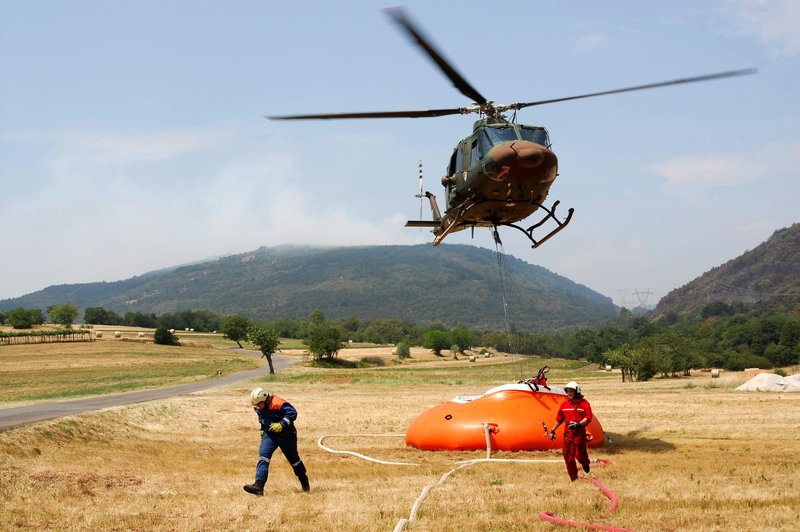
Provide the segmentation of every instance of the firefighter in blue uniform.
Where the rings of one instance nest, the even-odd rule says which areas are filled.
[[[298,454],[297,443],[297,433],[294,423],[297,417],[297,411],[290,403],[261,388],[255,388],[250,395],[251,403],[259,419],[262,435],[254,483],[242,487],[246,492],[256,495],[263,495],[265,485],[267,481],[270,461],[276,449],[280,448],[286,458],[289,462],[302,487],[303,491],[308,492],[310,487],[306,469]]]

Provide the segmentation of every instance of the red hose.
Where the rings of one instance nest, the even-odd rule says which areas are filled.
[[[539,512],[539,519],[550,522],[554,524],[584,528],[588,530],[600,530],[614,532],[634,532],[629,529],[620,528],[577,521],[572,521],[556,517],[552,512]]]
[[[600,530],[614,532],[632,532],[631,530],[622,528],[569,520],[557,517],[551,512],[540,512],[539,517],[541,520],[560,525],[578,527],[584,528],[588,530]],[[584,476],[578,477],[595,485],[609,500],[611,505],[608,511],[610,513],[617,509],[618,505],[618,499],[615,494],[596,479]],[[605,464],[611,464],[610,460],[598,459],[594,462]]]

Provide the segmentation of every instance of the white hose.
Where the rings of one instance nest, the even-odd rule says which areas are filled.
[[[351,451],[331,449],[323,444],[323,440],[329,437],[349,437],[356,436],[379,437],[404,437],[406,434],[394,434],[391,433],[387,434],[332,434],[323,436],[317,442],[319,447],[328,452],[338,454],[348,454],[371,462],[388,465],[404,465],[417,466],[420,464],[415,464],[403,462],[395,462],[379,460]]]
[[[459,465],[441,476],[439,480],[433,484],[426,485],[412,506],[409,517],[400,519],[392,532],[402,532],[406,524],[416,519],[419,508],[432,489],[443,483],[454,473],[460,469],[479,463],[494,462],[546,463],[562,463],[562,460],[528,459],[500,459],[488,458],[482,459],[475,459],[458,462]],[[383,434],[331,434],[323,436],[318,440],[318,446],[330,453],[351,455],[371,462],[388,465],[403,465],[418,466],[419,464],[400,462],[383,461],[350,451],[331,449],[323,444],[323,440],[329,437],[351,437],[355,436],[378,437],[404,437],[406,434],[393,433]],[[484,424],[487,434],[487,457],[492,452],[488,442],[488,424]]]
[[[489,459],[491,458],[491,443],[490,438],[491,428],[489,422],[483,422],[482,425],[484,426],[485,438],[486,442],[487,452],[486,458]]]
[[[423,489],[420,495],[412,506],[411,512],[408,519],[404,518],[399,520],[394,529],[394,532],[401,532],[404,528],[406,524],[416,519],[419,508],[432,489],[446,481],[454,472],[462,468],[472,465],[472,462],[467,462],[460,465],[444,474],[435,484],[426,485]]]

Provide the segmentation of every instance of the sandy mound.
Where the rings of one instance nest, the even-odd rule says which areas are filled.
[[[785,392],[800,392],[800,374],[793,375],[788,377],[783,377],[777,374],[765,373],[757,375],[742,385],[735,389],[739,391]]]

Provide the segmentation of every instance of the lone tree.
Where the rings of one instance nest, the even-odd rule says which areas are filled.
[[[635,365],[635,353],[629,344],[624,344],[615,349],[607,349],[603,354],[604,360],[615,368],[619,368],[621,372],[622,382],[633,381],[633,373]]]
[[[272,354],[276,351],[280,341],[277,333],[274,329],[264,326],[262,327],[254,327],[250,329],[249,334],[250,341],[259,347],[263,355],[267,359],[271,375],[275,373],[272,359]]]
[[[252,325],[248,318],[238,315],[225,317],[220,326],[221,332],[229,339],[236,342],[240,348],[243,348],[241,341],[247,341]]]
[[[341,347],[341,335],[339,330],[333,326],[319,326],[312,329],[307,343],[310,351],[314,356],[317,361],[323,358],[331,358],[335,357]]]
[[[423,338],[423,347],[431,349],[437,357],[442,356],[441,351],[451,346],[450,336],[446,331],[438,330],[429,330],[424,333]]]
[[[464,326],[458,326],[449,332],[451,341],[456,345],[460,347],[459,352],[462,352],[471,348],[476,344],[476,336]]]
[[[59,305],[52,305],[47,307],[47,312],[51,322],[59,324],[67,328],[71,328],[78,315],[78,310],[75,304],[70,303]]]

